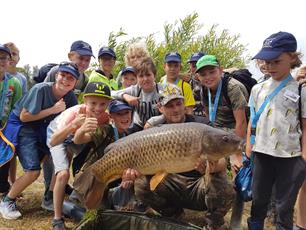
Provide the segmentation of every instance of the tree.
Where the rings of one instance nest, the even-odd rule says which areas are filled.
[[[117,60],[114,72],[116,75],[124,66],[124,56],[128,46],[133,43],[141,40],[145,41],[147,48],[157,67],[157,79],[164,75],[164,71],[163,67],[164,61],[164,57],[168,52],[175,51],[179,52],[181,54],[183,62],[183,71],[186,71],[188,68],[186,63],[190,55],[194,52],[199,51],[203,51],[208,54],[215,54],[224,68],[237,67],[239,68],[244,67],[249,57],[244,55],[247,47],[239,42],[240,35],[230,35],[229,31],[225,29],[218,33],[217,31],[218,25],[212,25],[208,30],[206,34],[200,35],[203,25],[198,23],[198,13],[193,13],[180,20],[176,21],[172,24],[168,23],[164,24],[164,37],[163,41],[159,42],[156,41],[153,33],[145,37],[137,37],[119,43],[118,40],[127,35],[121,27],[119,32],[111,32],[109,36],[108,43],[110,47],[114,48],[117,56]]]

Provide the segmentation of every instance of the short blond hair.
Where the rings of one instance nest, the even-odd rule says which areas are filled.
[[[14,51],[19,53],[20,52],[17,46],[12,42],[7,42],[9,43],[5,43],[4,46],[10,49],[11,52]]]

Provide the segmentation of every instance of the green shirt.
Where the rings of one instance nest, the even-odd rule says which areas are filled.
[[[109,79],[101,73],[103,72],[98,70],[93,70],[89,77],[89,82],[101,82],[106,84],[112,90],[117,90],[119,89],[118,84],[115,79]]]
[[[8,84],[8,91],[6,95],[3,95],[3,88],[4,80],[0,81],[0,102],[2,98],[2,97],[6,97],[4,104],[4,110],[2,118],[0,122],[0,128],[2,128],[5,124],[12,109],[16,102],[21,98],[22,94],[22,89],[20,83],[18,79],[6,73],[6,77],[9,77]]]

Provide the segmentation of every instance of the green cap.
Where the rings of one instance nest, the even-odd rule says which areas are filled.
[[[216,57],[217,56],[211,55],[205,55],[199,59],[196,64],[197,70],[196,68],[196,72],[197,72],[202,68],[206,66],[219,66],[219,63]]]

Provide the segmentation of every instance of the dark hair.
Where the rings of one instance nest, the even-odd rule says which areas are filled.
[[[302,61],[301,60],[302,56],[303,56],[301,52],[290,52],[289,55],[296,60],[295,61],[291,66],[291,69],[293,69],[297,67],[300,67],[302,65]]]
[[[146,74],[150,71],[152,71],[155,77],[157,72],[156,67],[151,57],[147,57],[140,60],[140,61],[136,63],[135,67],[136,73],[136,75],[141,74]]]

